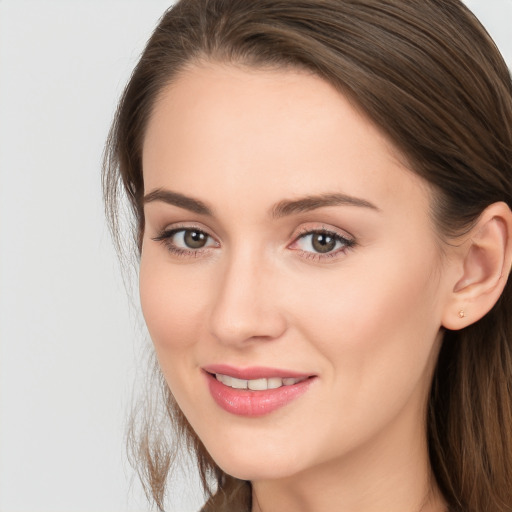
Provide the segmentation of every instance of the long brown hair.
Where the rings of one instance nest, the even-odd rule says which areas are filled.
[[[467,229],[487,206],[501,200],[512,206],[512,84],[510,74],[495,44],[480,23],[459,0],[200,0],[182,0],[165,13],[147,45],[121,99],[106,147],[103,182],[107,211],[116,238],[120,197],[125,193],[133,212],[135,241],[139,250],[144,229],[142,147],[146,127],[158,94],[187,66],[203,59],[256,67],[303,68],[313,72],[335,86],[384,131],[406,159],[411,169],[431,184],[436,193],[431,212],[441,235],[447,239]],[[451,511],[478,512],[512,512],[512,286],[509,282],[495,307],[483,319],[460,331],[446,331],[432,385],[427,414],[427,428],[431,466],[440,489]],[[195,454],[208,500],[204,510],[251,510],[250,484],[224,474],[213,461],[177,407],[165,382],[159,379],[166,406],[166,420]],[[141,423],[143,429],[132,436],[132,452],[147,490],[161,510],[173,453],[169,437],[162,433],[150,416]]]

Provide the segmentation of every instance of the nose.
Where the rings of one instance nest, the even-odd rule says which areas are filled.
[[[246,346],[249,341],[266,341],[279,338],[285,331],[287,326],[283,308],[278,305],[278,295],[276,273],[269,265],[264,265],[262,259],[253,254],[234,255],[223,262],[216,278],[216,291],[211,309],[210,328],[213,335],[220,343],[241,348]]]

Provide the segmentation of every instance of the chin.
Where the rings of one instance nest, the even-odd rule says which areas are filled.
[[[236,443],[234,443],[230,448],[222,450],[210,452],[210,454],[218,466],[226,473],[238,479],[254,481],[261,480],[275,480],[289,477],[295,474],[301,470],[301,465],[299,459],[287,453],[278,453],[273,449],[258,449],[248,450]]]
[[[293,476],[297,471],[297,469],[293,470],[289,467],[277,467],[266,464],[260,464],[245,461],[245,463],[238,461],[227,461],[226,464],[218,464],[221,469],[227,474],[241,480],[254,481],[277,480]]]

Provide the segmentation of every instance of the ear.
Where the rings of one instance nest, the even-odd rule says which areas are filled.
[[[455,269],[453,287],[449,295],[449,299],[443,312],[442,324],[446,329],[455,330],[463,328],[476,322],[491,310],[499,298],[504,288],[510,272],[512,261],[512,213],[509,207],[502,201],[491,205],[485,209],[469,233],[464,235],[462,244],[458,246],[453,262]]]

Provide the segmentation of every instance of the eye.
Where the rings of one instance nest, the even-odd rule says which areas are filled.
[[[208,244],[210,237],[205,233],[201,231],[194,229],[183,229],[185,230],[176,231],[170,239],[177,247],[193,249],[199,249],[204,247]]]
[[[290,248],[299,250],[314,256],[322,257],[322,255],[329,256],[337,254],[354,245],[355,241],[347,238],[337,233],[325,230],[313,230],[305,233],[298,237],[290,247]]]
[[[152,240],[163,242],[170,251],[175,253],[184,255],[197,253],[204,249],[211,247],[218,247],[218,242],[205,232],[196,228],[178,228],[166,230]]]

